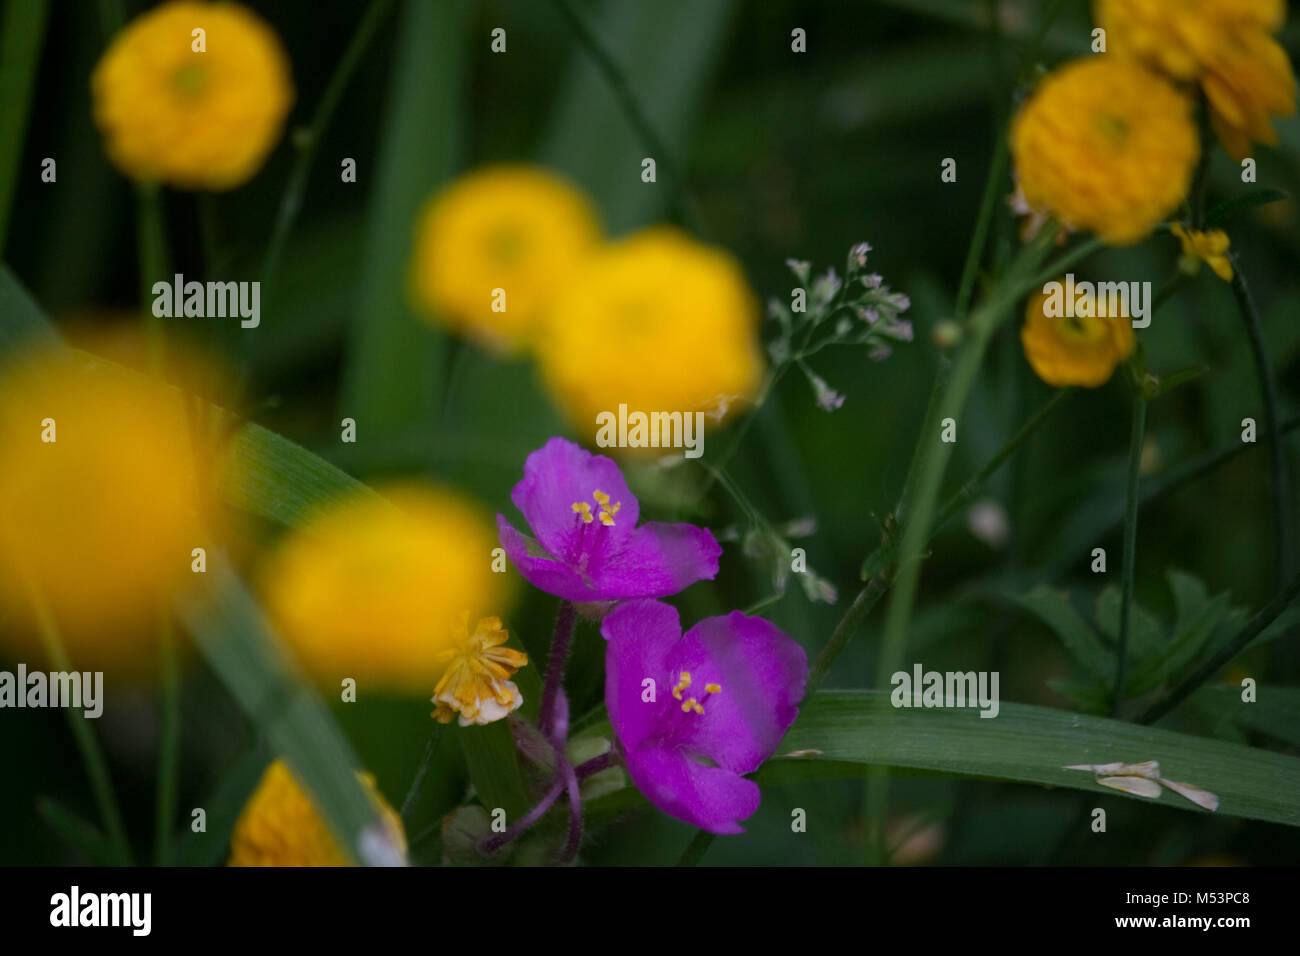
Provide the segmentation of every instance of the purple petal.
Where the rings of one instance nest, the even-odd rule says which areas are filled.
[[[554,436],[541,448],[529,454],[526,460],[523,479],[512,488],[511,498],[546,551],[570,565],[591,567],[599,564],[604,554],[620,550],[638,520],[639,507],[616,464],[607,457],[594,455],[565,439]],[[599,518],[599,505],[594,496],[595,491],[609,495],[610,504],[620,506],[611,527],[596,520],[586,524],[573,509],[574,503],[586,503],[595,517]]]
[[[668,654],[681,638],[680,618],[675,608],[659,601],[637,600],[621,604],[603,620],[600,631],[607,641],[606,664],[606,703],[614,730],[625,751],[635,750],[662,725],[671,703],[669,673],[665,662]],[[655,702],[645,702],[643,682],[648,678],[655,680]]]
[[[674,739],[689,752],[707,755],[722,767],[741,774],[755,771],[775,750],[797,715],[808,676],[806,653],[801,646],[768,621],[736,611],[728,615],[706,619],[691,628],[667,657],[669,673],[690,672],[692,679],[690,694],[700,700],[705,714],[687,713],[673,715]],[[708,683],[718,684],[722,690],[704,697]]]
[[[503,515],[498,514],[497,521],[500,542],[510,560],[527,581],[542,590],[568,600],[583,602],[599,600],[599,595],[578,573],[557,559],[543,554],[538,542],[516,530]]]
[[[634,530],[622,551],[607,556],[603,563],[592,566],[593,583],[598,591],[610,599],[641,597],[662,597],[675,594],[696,581],[715,578],[722,549],[710,531],[685,523],[673,524],[650,522]]]
[[[649,745],[626,754],[626,766],[633,783],[649,800],[666,813],[713,833],[732,834],[744,832],[737,822],[752,815],[760,803],[760,793],[757,784],[728,770],[699,764],[677,751],[661,746]]]

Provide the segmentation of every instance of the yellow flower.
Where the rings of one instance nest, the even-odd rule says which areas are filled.
[[[279,40],[269,26],[247,8],[229,3],[201,3],[178,0],[162,5],[136,18],[116,36],[96,67],[92,79],[94,118],[104,137],[106,150],[113,163],[127,175],[142,181],[162,181],[179,188],[225,190],[244,184],[258,170],[278,139],[293,97],[288,61]]]
[[[719,411],[738,400],[752,399],[762,373],[762,359],[756,339],[757,305],[739,264],[727,253],[701,244],[671,228],[657,226],[613,243],[591,258],[551,306],[537,349],[544,379],[579,431],[589,438],[597,431],[596,416],[603,411],[618,415],[619,404],[626,403],[630,412]]]
[[[75,668],[141,676],[153,669],[160,615],[182,589],[204,579],[192,569],[194,548],[203,548],[208,561],[214,554],[218,507],[208,479],[215,450],[197,439],[182,394],[160,381],[78,351],[60,347],[35,352],[16,360],[0,383],[0,619],[0,642],[21,660],[45,659],[39,635],[41,606],[51,614]]]
[[[1062,308],[1049,308],[1049,295],[1041,291],[1029,301],[1026,310],[1026,320],[1021,330],[1021,339],[1026,357],[1038,377],[1048,384],[1056,387],[1073,386],[1097,387],[1108,382],[1118,364],[1128,358],[1135,348],[1135,339],[1126,309],[1111,309],[1104,303],[1100,303],[1095,293],[1077,295],[1074,303],[1061,300],[1052,304]],[[1114,312],[1105,316],[1096,315],[1097,311]],[[1064,313],[1048,315],[1049,311]]]
[[[1096,21],[1107,31],[1109,50],[1120,55],[1133,56],[1183,82],[1200,82],[1211,107],[1214,129],[1229,153],[1239,160],[1249,154],[1252,141],[1274,144],[1278,141],[1269,117],[1295,113],[1295,82],[1289,58],[1272,35],[1280,29],[1285,17],[1285,0],[1095,0]]]
[[[276,759],[268,768],[237,820],[231,840],[231,854],[226,865],[234,867],[335,867],[348,865],[348,861],[309,798],[283,760]],[[405,835],[400,819],[379,792],[372,775],[362,773],[357,776],[376,807],[393,842],[403,854],[406,849]]]
[[[481,725],[501,719],[521,706],[522,697],[517,687],[509,678],[521,667],[527,665],[527,655],[505,646],[508,636],[497,617],[480,618],[473,635],[468,630],[468,614],[463,614],[456,629],[454,646],[443,651],[441,655],[446,668],[436,687],[432,702],[437,705],[433,715],[440,723],[449,723],[458,713],[460,726]]]
[[[1013,120],[1011,145],[1020,187],[1030,208],[1052,214],[1067,227],[1090,229],[1107,243],[1119,245],[1137,242],[1184,199],[1199,152],[1190,101],[1159,76],[1132,62],[1101,56],[1070,62],[1047,77]]]
[[[502,606],[505,576],[491,572],[492,552],[498,545],[492,524],[477,506],[457,494],[428,485],[407,482],[380,490],[384,499],[365,492],[321,511],[279,542],[263,568],[261,589],[270,618],[307,672],[324,685],[337,687],[343,678],[354,678],[360,687],[426,694],[440,672],[445,650],[453,646],[452,627],[464,610],[475,614]]]
[[[1227,254],[1231,241],[1223,230],[1215,229],[1204,231],[1188,230],[1178,224],[1173,224],[1171,230],[1180,240],[1184,258],[1197,267],[1203,260],[1223,281],[1232,282],[1234,275],[1231,259]]]
[[[411,273],[412,296],[423,314],[495,348],[512,351],[530,342],[542,311],[601,239],[595,212],[583,194],[544,169],[522,165],[497,165],[461,177],[427,202],[419,216]]]

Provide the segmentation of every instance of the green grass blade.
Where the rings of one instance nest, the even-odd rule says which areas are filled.
[[[676,0],[664,3],[619,2],[606,3],[591,21],[592,30],[622,70],[630,88],[646,112],[646,118],[672,152],[678,168],[684,168],[686,139],[706,86],[722,54],[730,19],[736,7],[734,0]],[[668,197],[667,182],[641,183],[641,160],[650,154],[599,71],[584,51],[575,46],[572,62],[558,95],[557,104],[539,151],[539,160],[578,181],[596,200],[604,213],[606,227],[614,234],[652,222],[663,213]]]
[[[413,230],[421,204],[453,172],[458,151],[463,61],[463,4],[408,0],[400,18],[389,112],[379,148],[360,281],[350,332],[350,348],[341,402],[341,415],[356,418],[359,435],[377,437],[413,423],[433,423],[445,339],[413,314],[407,293]]]
[[[183,605],[181,613],[204,656],[258,731],[266,738],[272,751],[283,756],[308,792],[343,852],[355,860],[378,860],[383,856],[366,850],[382,832],[376,811],[357,778],[357,758],[317,694],[298,679],[271,634],[251,595],[229,569],[219,564],[208,572],[213,584],[208,598]]]
[[[4,251],[8,225],[24,149],[24,132],[30,110],[49,9],[48,0],[8,0],[0,17],[0,253]]]
[[[776,760],[829,761],[892,766],[1082,790],[1128,799],[1139,799],[1096,784],[1091,773],[1061,769],[1066,765],[1158,760],[1162,776],[1210,791],[1221,799],[1217,814],[1300,826],[1300,758],[1236,744],[1051,708],[1003,702],[996,718],[984,719],[975,708],[894,709],[885,691],[831,691],[818,693],[807,706],[781,746],[781,754],[804,750],[819,750],[819,756]],[[1203,813],[1185,799],[1166,790],[1154,803]]]

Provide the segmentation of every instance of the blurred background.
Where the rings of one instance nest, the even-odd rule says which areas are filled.
[[[871,242],[870,268],[911,299],[916,338],[879,363],[852,349],[821,352],[815,367],[847,400],[832,414],[818,408],[803,377],[787,376],[765,406],[728,471],[773,523],[815,518],[807,560],[841,592],[838,605],[812,604],[795,585],[763,612],[815,654],[839,619],[900,491],[939,356],[929,333],[951,313],[997,132],[1039,69],[1088,52],[1092,22],[1087,3],[1067,2],[1030,60],[1044,3],[1012,0],[615,0],[577,5],[608,45],[681,169],[702,237],[737,256],[759,300],[790,295],[789,257],[840,269],[851,244]],[[645,147],[553,4],[531,0],[415,2],[396,4],[345,90],[326,132],[274,285],[263,290],[261,327],[197,320],[189,331],[243,377],[242,412],[365,481],[420,474],[461,489],[493,511],[506,511],[526,453],[569,428],[527,359],[502,358],[414,318],[403,292],[414,207],[451,176],[494,161],[537,161],[568,176],[594,199],[609,236],[670,219],[670,187],[638,181]],[[1002,700],[1074,707],[1052,684],[1071,669],[1052,633],[1010,599],[1042,583],[1096,597],[1088,553],[1105,546],[1116,578],[1129,420],[1128,387],[1119,374],[1103,389],[1074,391],[1054,418],[983,490],[978,535],[963,516],[933,543],[909,650],[928,670],[1000,670]],[[135,310],[139,303],[132,187],[107,161],[91,117],[89,76],[105,45],[92,4],[53,2],[4,259],[56,323],[92,323]],[[897,862],[964,864],[1284,863],[1298,859],[1300,835],[1292,828],[1108,800],[1111,839],[1088,839],[1084,794],[924,774],[896,774],[888,823]],[[218,195],[164,190],[166,230],[176,273],[253,280],[297,151],[323,90],[364,13],[361,3],[250,2],[276,30],[291,60],[296,99],[282,143],[247,186]],[[1136,601],[1162,618],[1173,614],[1166,570],[1182,568],[1249,609],[1262,605],[1274,588],[1265,452],[1257,445],[1144,509],[1140,525]],[[1151,369],[1165,373],[1201,363],[1211,371],[1151,407],[1143,472],[1151,478],[1239,439],[1242,418],[1260,416],[1260,395],[1229,287],[1202,274],[1140,333]],[[38,799],[49,795],[91,819],[95,811],[62,713],[24,710],[0,718],[0,864],[53,864],[77,860],[37,814]],[[770,783],[747,835],[715,841],[708,863],[850,864],[864,860],[862,780]],[[1289,419],[1300,387],[1300,225],[1290,198],[1242,214],[1228,228],[1252,283]],[[182,810],[217,790],[248,794],[260,769],[245,760],[256,735],[200,658],[190,655],[182,701]],[[950,487],[980,467],[1049,395],[1021,354],[1017,319],[1000,330],[969,405],[948,477]],[[389,801],[401,800],[429,731],[427,699],[370,697],[332,710]],[[131,834],[149,834],[157,725],[152,691],[118,691],[99,724]],[[673,863],[693,831],[648,807],[601,826],[582,853],[590,864]],[[773,592],[768,569],[731,543],[716,582],[694,586],[677,601],[687,620],[753,604]],[[1162,282],[1176,266],[1178,243],[1166,236],[1089,258],[1079,277]],[[1259,183],[1295,195],[1300,177],[1300,121],[1279,120],[1280,146],[1256,151]],[[506,621],[541,667],[556,601],[522,586]],[[888,676],[873,673],[883,607],[837,663],[826,687],[880,687]],[[442,747],[414,834],[462,800],[467,780],[460,751]],[[568,685],[576,714],[600,702],[602,646],[589,630],[578,640]],[[1300,676],[1294,634],[1241,660],[1263,682],[1294,684]],[[998,201],[985,270],[995,276],[1017,245],[1017,223]],[[1240,191],[1239,167],[1216,148],[1209,183],[1211,205]],[[714,491],[697,520],[717,530],[742,525],[735,503]],[[342,416],[366,422],[362,441],[338,441]],[[222,848],[193,841],[190,862],[220,861]],[[1292,19],[1279,38],[1295,61],[1300,26]],[[58,157],[58,185],[40,183],[43,157]],[[790,833],[792,807],[808,809],[809,833]],[[341,158],[357,160],[357,183],[339,182]],[[413,851],[417,860],[438,859],[437,835]],[[490,52],[490,31],[507,30],[507,53]],[[793,28],[807,30],[807,53],[791,53]],[[957,182],[940,182],[943,159],[957,160]],[[247,532],[255,544],[281,533],[269,524]]]

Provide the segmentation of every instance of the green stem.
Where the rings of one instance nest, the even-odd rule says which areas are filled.
[[[310,127],[300,136],[298,153],[278,209],[276,219],[264,259],[261,273],[265,297],[270,286],[270,281],[278,266],[287,238],[300,211],[311,169],[321,142],[342,94],[379,28],[393,7],[393,0],[377,0],[369,5],[348,46],[333,73],[317,106]]]
[[[956,304],[955,317],[959,322],[966,317],[974,289],[975,281],[995,208],[1008,156],[1008,138],[1005,130],[999,129],[997,142],[989,172],[985,184],[978,218],[963,270]]]
[[[576,40],[591,58],[646,148],[656,159],[658,168],[665,173],[670,186],[670,207],[676,220],[690,231],[699,234],[701,230],[688,198],[684,176],[674,160],[672,153],[656,129],[634,93],[626,76],[614,57],[579,14],[571,0],[553,0],[554,4],[573,32]]]
[[[77,745],[115,858],[118,865],[132,865],[131,854],[122,817],[114,792],[105,756],[84,715],[67,708],[65,714]],[[62,672],[72,672],[72,667],[52,612],[39,589],[33,581],[26,579],[28,595],[35,614],[41,637],[53,669]]]
[[[38,73],[40,57],[44,44],[50,4],[44,0],[33,2],[9,2],[0,13],[0,145],[0,233],[0,254],[3,254],[24,150],[24,134],[34,98],[32,94]]]
[[[1221,650],[1186,678],[1173,690],[1155,703],[1137,719],[1137,723],[1148,724],[1167,714],[1240,653],[1274,621],[1277,617],[1300,597],[1300,574],[1290,580],[1261,611],[1256,614]]]
[[[676,866],[681,867],[692,867],[698,864],[712,844],[715,835],[708,831],[700,829],[697,833],[680,858]]]
[[[806,687],[805,698],[810,697],[846,645],[889,586],[890,580],[887,571],[872,577],[858,593],[833,631],[830,638],[811,667]]]
[[[903,535],[881,643],[877,673],[879,680],[896,671],[903,657],[912,609],[917,596],[922,552],[929,539],[937,498],[952,450],[952,443],[940,441],[940,435],[930,432],[919,436],[920,456],[916,477],[917,489],[902,519]],[[968,332],[954,366],[952,377],[939,403],[938,421],[959,420],[992,335],[1019,297],[1045,280],[1038,275],[1026,281],[1019,277],[1038,268],[1055,239],[1058,228],[1049,223],[1030,245],[1023,248],[992,298],[976,311],[968,323]],[[888,792],[888,769],[873,766],[868,776],[867,805],[867,836],[870,856],[878,863],[883,850],[883,824]],[[1041,276],[1052,277],[1092,250],[1091,241],[1069,252]]]
[[[414,806],[423,781],[431,765],[441,739],[444,725],[440,723],[435,723],[428,740],[411,784],[400,808],[400,815],[404,823],[409,823],[409,815]]]
[[[1270,459],[1270,491],[1274,528],[1274,551],[1278,582],[1287,580],[1294,571],[1290,482],[1278,415],[1278,384],[1268,353],[1258,312],[1238,259],[1234,254],[1232,258],[1233,272],[1232,290],[1249,340],[1252,357],[1264,404],[1264,430],[1267,436]]]
[[[180,727],[179,721],[180,699],[180,677],[175,636],[169,613],[165,612],[160,617],[159,649],[160,665],[159,732],[158,773],[156,785],[154,852],[155,866],[166,866],[170,860],[170,836],[175,813],[178,784]]]
[[[1123,537],[1123,561],[1121,585],[1121,597],[1115,683],[1111,703],[1111,715],[1116,715],[1122,703],[1126,678],[1128,644],[1136,558],[1136,536],[1139,500],[1139,479],[1146,418],[1146,398],[1142,391],[1140,380],[1135,380],[1127,476],[1126,507]]]

